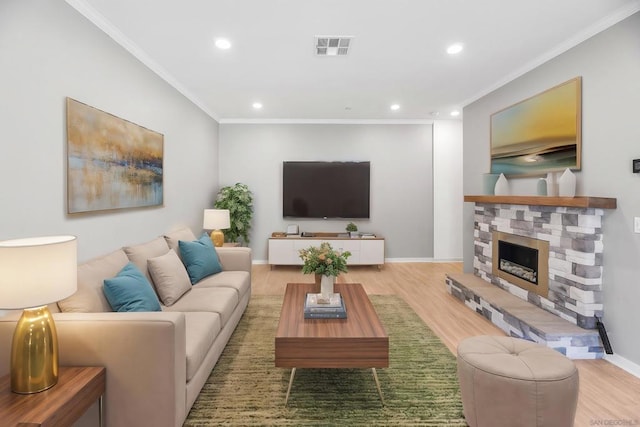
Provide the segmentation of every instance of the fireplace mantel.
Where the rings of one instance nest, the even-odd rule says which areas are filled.
[[[573,207],[586,208],[616,209],[617,205],[617,199],[611,198],[583,196],[569,197],[535,196],[518,196],[508,195],[504,196],[488,195],[467,195],[463,197],[465,202],[470,202],[492,204],[511,204],[518,205],[541,206]]]

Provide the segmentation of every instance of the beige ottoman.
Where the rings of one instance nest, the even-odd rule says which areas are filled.
[[[462,398],[464,416],[471,427],[534,427],[548,426],[566,427],[573,426],[577,403],[579,382],[577,369],[572,361],[557,351],[535,343],[517,338],[494,336],[478,336],[463,340],[458,347],[457,365]]]

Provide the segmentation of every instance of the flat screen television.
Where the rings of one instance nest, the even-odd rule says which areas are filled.
[[[283,166],[283,217],[312,218],[370,218],[370,162],[333,162],[311,161],[284,161]]]

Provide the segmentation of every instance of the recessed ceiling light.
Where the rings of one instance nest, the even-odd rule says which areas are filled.
[[[262,103],[258,102],[254,102],[252,105],[253,108],[256,109],[261,109],[263,107]]]
[[[231,44],[229,40],[224,38],[219,38],[215,40],[215,46],[220,49],[225,50],[230,48],[231,46]]]
[[[451,45],[447,48],[447,53],[451,55],[454,55],[460,53],[463,49],[463,45],[460,43],[456,43]]]
[[[452,117],[456,117],[460,115],[460,111],[456,110],[452,110],[450,114]]]
[[[390,107],[391,110],[395,111],[399,109],[400,109],[400,105],[398,104],[392,104]]]

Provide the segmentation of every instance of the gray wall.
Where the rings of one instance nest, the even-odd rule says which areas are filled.
[[[287,224],[297,223],[302,231],[344,231],[348,220],[318,220],[282,218],[282,162],[287,160],[352,161],[371,161],[371,219],[354,221],[361,231],[376,233],[386,238],[385,257],[390,258],[424,259],[433,257],[433,226],[432,125],[359,124],[220,124],[220,185],[228,185],[237,182],[246,183],[254,194],[255,212],[251,240],[255,260],[267,260],[267,240],[273,231],[285,231]]]
[[[434,259],[440,261],[462,261],[462,212],[460,208],[460,202],[463,198],[462,167],[463,155],[462,121],[451,121],[439,120],[434,122],[433,143],[434,147],[433,156],[434,179],[433,183],[434,217]]]
[[[188,225],[198,232],[202,226],[202,210],[210,204],[218,187],[217,154],[218,124],[172,88],[64,2],[55,0],[28,1],[4,0],[0,3],[0,126],[2,132],[0,143],[0,240],[41,235],[70,234],[78,236],[79,259],[84,260],[116,249],[126,244],[142,242],[181,225]],[[72,216],[66,215],[66,125],[65,100],[67,96],[164,134],[164,207]]]
[[[640,174],[632,174],[631,159],[640,158],[640,128],[638,121],[640,94],[640,12],[625,20],[466,107],[464,111],[464,194],[482,194],[481,175],[489,171],[489,118],[492,113],[576,76],[583,76],[582,171],[577,173],[577,195],[617,197],[618,206],[617,210],[606,211],[603,228],[604,238],[604,319],[614,351],[620,356],[636,364],[640,364],[640,341],[638,335],[640,312],[637,308],[640,301],[640,234],[633,234],[633,216],[640,216]],[[473,204],[467,203],[464,210],[464,253],[465,271],[472,271],[473,253]],[[536,179],[511,179],[512,194],[526,195],[535,193]]]

